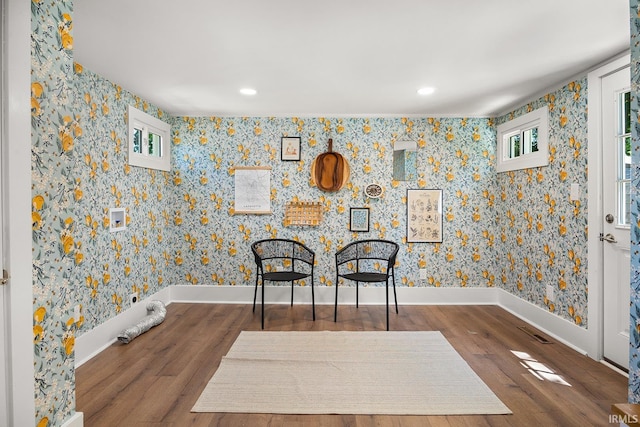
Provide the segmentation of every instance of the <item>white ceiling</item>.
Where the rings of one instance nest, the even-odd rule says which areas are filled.
[[[74,59],[90,70],[151,102],[172,115],[207,116],[378,116],[401,115],[452,116],[490,116],[502,113],[628,49],[629,43],[629,0],[333,0],[315,1],[293,0],[78,0],[74,2]],[[425,85],[437,88],[431,96],[418,96],[416,91]],[[239,88],[254,87],[259,93],[251,98],[240,94]]]

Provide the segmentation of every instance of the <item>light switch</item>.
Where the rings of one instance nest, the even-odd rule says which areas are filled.
[[[580,187],[578,183],[573,183],[571,184],[570,193],[570,199],[571,201],[575,201],[579,200],[580,196]]]

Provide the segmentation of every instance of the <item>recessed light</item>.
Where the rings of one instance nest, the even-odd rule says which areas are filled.
[[[431,87],[424,87],[422,88],[421,88],[416,92],[420,95],[429,95],[434,93],[435,92],[435,88]]]
[[[240,88],[240,93],[244,95],[256,95],[257,93],[258,92],[254,89],[250,88],[242,88],[241,90]]]

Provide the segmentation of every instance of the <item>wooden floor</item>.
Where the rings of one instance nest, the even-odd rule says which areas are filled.
[[[525,323],[497,306],[400,306],[400,314],[391,314],[391,330],[439,330],[500,399],[513,411],[513,415],[471,416],[293,415],[257,414],[192,413],[190,410],[232,344],[242,330],[260,330],[259,306],[253,314],[250,305],[170,304],[164,322],[125,345],[117,342],[76,370],[76,411],[83,412],[85,427],[114,426],[166,426],[173,427],[196,426],[381,426],[608,426],[611,403],[627,402],[627,378],[533,329],[552,343],[544,344],[518,328]],[[333,306],[317,306],[317,321],[311,321],[311,306],[267,305],[265,312],[265,330],[385,330],[385,310],[383,306],[339,307],[338,323],[333,323]]]

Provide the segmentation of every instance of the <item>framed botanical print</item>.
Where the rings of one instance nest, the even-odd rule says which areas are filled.
[[[350,231],[361,232],[369,232],[369,208],[364,207],[358,208],[350,208]]]
[[[442,193],[442,189],[407,189],[407,242],[426,243],[440,243],[443,239],[443,222]]]
[[[281,161],[299,161],[301,158],[301,137],[281,137]]]

